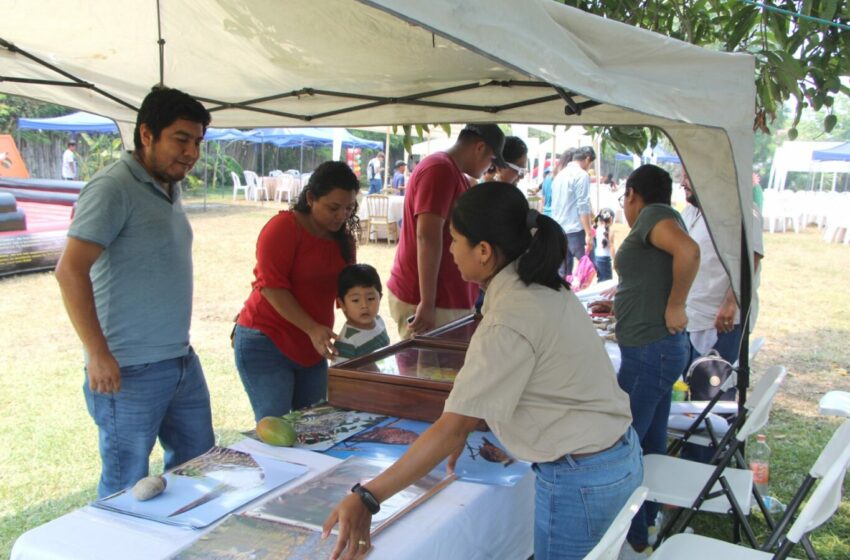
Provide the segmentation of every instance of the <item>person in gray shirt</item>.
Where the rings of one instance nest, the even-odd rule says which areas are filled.
[[[120,160],[99,172],[81,191],[65,248],[55,271],[68,314],[84,348],[85,372],[84,394],[88,410],[98,427],[102,470],[97,492],[100,498],[126,488],[149,474],[149,454],[158,437],[165,452],[166,470],[206,452],[214,444],[209,393],[200,362],[189,343],[192,296],[192,230],[182,205],[179,183],[199,159],[199,148],[211,115],[199,102],[179,90],[159,88],[146,95],[138,114],[134,135],[135,151],[123,153]]]

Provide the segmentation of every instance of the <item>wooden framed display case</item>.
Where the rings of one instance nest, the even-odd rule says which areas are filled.
[[[465,350],[468,346],[472,336],[481,320],[481,316],[469,315],[437,328],[422,335],[418,335],[413,338],[416,340],[436,342],[447,346],[464,349]]]
[[[411,419],[433,422],[440,416],[456,375],[462,366],[465,358],[465,349],[438,341],[417,339],[404,341],[369,354],[329,367],[328,401],[333,406]]]

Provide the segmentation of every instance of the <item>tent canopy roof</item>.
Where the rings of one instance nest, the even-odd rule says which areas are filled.
[[[431,0],[289,0],[213,0],[142,2],[127,0],[99,3],[66,0],[12,0],[0,37],[0,87],[2,91],[68,105],[116,119],[125,139],[130,137],[137,107],[152,85],[159,83],[184,90],[202,100],[213,113],[213,123],[219,127],[294,126],[359,126],[451,122],[499,122],[657,126],[666,131],[688,169],[720,255],[737,291],[739,285],[741,224],[750,232],[754,62],[750,56],[715,52],[592,15],[549,0]],[[43,22],[46,15],[63,24],[45,32]]]
[[[117,133],[119,130],[115,122],[111,119],[81,111],[58,117],[48,118],[18,118],[18,129],[35,129],[49,131],[88,132],[111,133]]]
[[[819,161],[850,161],[850,142],[845,143],[829,149],[815,150],[812,153],[812,160]]]
[[[282,148],[291,148],[305,146],[324,146],[333,144],[335,132],[333,129],[308,127],[298,128],[258,128],[246,131],[234,129],[221,129],[211,127],[207,130],[204,139],[210,141],[245,141],[253,143],[270,143]],[[336,132],[340,137],[342,146],[376,149],[383,149],[383,143],[379,141],[372,141],[357,137],[343,129]]]

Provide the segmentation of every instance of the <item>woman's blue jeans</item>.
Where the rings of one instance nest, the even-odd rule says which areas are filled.
[[[256,421],[267,416],[281,416],[293,410],[313,405],[327,398],[327,359],[321,358],[317,364],[305,367],[298,364],[285,356],[267,336],[258,330],[236,325],[234,347],[236,366],[252,407]]]
[[[120,368],[121,388],[116,394],[93,393],[86,382],[83,389],[88,410],[98,427],[102,471],[98,486],[98,497],[107,496],[134,484],[149,474],[149,456],[158,437],[164,451],[165,470],[170,469],[208,451],[214,444],[209,392],[198,356],[191,348],[186,356],[157,362]]]
[[[624,436],[611,448],[595,455],[577,458],[567,455],[556,461],[533,464],[536,475],[535,489],[534,560],[578,560],[583,558],[599,541],[634,490],[643,481],[643,468],[641,452],[637,436],[631,426]]]
[[[667,428],[673,384],[681,376],[688,364],[690,344],[686,332],[667,336],[658,341],[641,346],[620,346],[622,364],[618,374],[618,383],[623,390],[629,394],[633,425],[638,435],[644,455],[653,454],[665,454],[667,445]],[[627,539],[632,545],[641,546],[648,544],[648,527],[654,523],[658,508],[654,502],[646,502],[633,519]]]

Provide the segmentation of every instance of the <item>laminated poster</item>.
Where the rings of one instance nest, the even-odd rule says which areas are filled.
[[[322,533],[292,526],[287,526],[257,518],[240,515],[232,515],[220,525],[175,556],[173,560],[241,560],[245,559],[280,560],[313,560],[321,558],[329,558],[335,545],[335,538],[320,539]]]
[[[306,466],[258,455],[253,455],[227,448],[213,447],[210,451],[164,474],[167,484],[164,492],[146,501],[140,501],[135,498],[130,488],[94,502],[93,506],[115,512],[169,524],[197,529],[205,527],[261,496],[299,477],[308,471]]]
[[[247,511],[245,515],[285,524],[301,527],[321,532],[324,521],[339,502],[350,493],[350,489],[357,483],[366,484],[390,466],[390,462],[359,458],[349,458],[331,469],[273,499]],[[372,517],[371,535],[374,535],[397,519],[451,482],[455,477],[432,473],[382,503],[379,513]]]
[[[371,413],[346,410],[324,404],[301,410],[294,411],[282,417],[293,424],[297,435],[297,441],[293,447],[315,451],[324,451],[385,419],[386,416]],[[251,430],[243,435],[259,441],[256,430]]]
[[[492,432],[483,432],[475,431],[470,434],[464,451],[458,459],[454,472],[460,480],[490,485],[513,486],[524,477],[530,468],[530,463],[516,459],[510,455]],[[364,457],[393,462],[403,455],[416,438],[432,424],[425,422],[395,418],[389,418],[375,426],[352,437],[330,449],[326,454],[339,458],[356,457]],[[445,461],[436,468],[445,471],[447,462]]]

